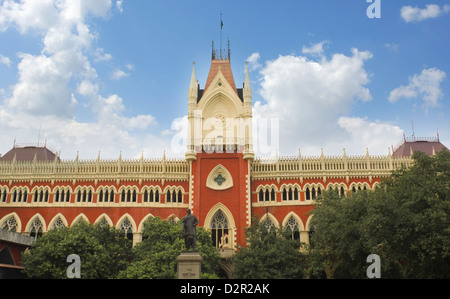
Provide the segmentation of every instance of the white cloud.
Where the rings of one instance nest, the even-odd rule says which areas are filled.
[[[60,65],[57,60],[44,55],[34,56],[30,54],[20,54],[21,61],[18,66],[19,76],[19,81],[13,88],[12,96],[6,99],[6,106],[10,109],[17,111],[23,111],[32,114],[46,115],[51,114],[71,117],[75,111],[77,103],[67,85],[71,77],[69,72],[63,72],[65,68]]]
[[[116,5],[117,8],[122,14],[123,10],[123,0],[117,0]]]
[[[255,70],[260,68],[261,66],[261,64],[259,64],[260,54],[258,52],[254,52],[256,53],[253,53],[248,57],[246,61],[249,63],[250,70]]]
[[[397,52],[399,48],[399,45],[395,43],[386,43],[385,46],[387,49],[393,52]]]
[[[32,32],[41,36],[42,48],[40,54],[23,53],[17,54],[21,60],[18,66],[18,81],[10,87],[7,95],[3,88],[4,100],[0,105],[0,140],[20,140],[24,142],[37,141],[38,131],[42,126],[41,141],[45,138],[50,146],[62,151],[64,157],[72,159],[78,149],[89,158],[96,157],[99,150],[103,150],[103,156],[117,157],[120,150],[124,150],[124,155],[135,154],[145,148],[150,148],[155,144],[169,144],[162,139],[150,137],[142,131],[158,124],[152,115],[128,115],[124,100],[115,94],[104,97],[100,94],[97,71],[92,65],[88,54],[92,55],[94,61],[105,61],[113,58],[101,48],[92,46],[98,38],[85,20],[87,16],[106,18],[110,17],[112,4],[110,0],[24,0],[18,1],[6,0],[0,3],[0,32],[14,27],[22,34]],[[78,104],[74,93],[90,98],[89,107],[94,118],[87,121],[80,121],[76,119]],[[0,153],[11,149],[7,142],[0,145]],[[127,69],[132,69],[130,64]]]
[[[441,89],[440,85],[446,77],[446,73],[436,68],[430,68],[428,69],[424,69],[420,74],[416,74],[412,77],[409,78],[409,84],[405,86],[403,85],[391,91],[389,98],[389,102],[395,102],[402,98],[416,98],[421,96],[424,102],[425,108],[432,107],[437,107],[439,104],[439,99],[443,97],[443,93]]]
[[[118,70],[115,70],[111,76],[112,79],[115,80],[119,80],[121,79],[129,76],[129,74],[120,69],[116,69]]]
[[[112,59],[112,55],[107,53],[105,53],[103,48],[97,48],[95,52],[94,53],[94,61],[98,62],[101,61],[108,61]]]
[[[98,84],[92,82],[88,80],[84,80],[78,85],[77,92],[80,94],[86,96],[93,96],[97,95],[99,87]]]
[[[322,57],[324,52],[324,45],[331,42],[325,40],[325,41],[320,42],[315,44],[311,44],[310,47],[303,46],[302,51],[303,54],[309,54],[313,56],[315,56]]]
[[[345,147],[348,154],[361,154],[362,149],[368,148],[370,154],[388,154],[388,147],[395,145],[400,141],[403,135],[403,130],[399,127],[388,123],[374,122],[368,121],[367,119],[358,117],[340,117],[338,121],[339,127],[347,131],[352,136],[344,142],[339,143],[339,145]]]
[[[9,67],[11,66],[11,60],[7,57],[4,56],[0,54],[0,64],[3,64]]]
[[[403,6],[400,13],[402,18],[406,22],[419,22],[431,18],[435,18],[447,13],[450,12],[450,4],[446,4],[442,6],[442,9],[439,5],[433,4],[429,4],[424,8],[422,9],[418,7],[407,6]]]
[[[319,61],[311,60],[301,56],[280,56],[275,60],[266,62],[264,68],[259,72],[262,76],[260,93],[265,102],[257,101],[254,105],[254,119],[272,118],[279,120],[279,140],[280,154],[289,155],[295,154],[300,147],[304,154],[319,155],[321,147],[330,154],[342,154],[342,147],[352,147],[355,151],[365,153],[365,146],[375,146],[370,140],[371,136],[383,136],[387,139],[379,141],[384,155],[387,151],[389,136],[394,136],[393,140],[399,138],[397,128],[393,130],[392,125],[365,121],[360,123],[365,125],[361,129],[368,136],[361,140],[361,133],[353,125],[359,118],[348,117],[353,106],[359,101],[365,102],[373,99],[367,86],[369,82],[369,76],[364,68],[364,63],[372,57],[371,52],[352,49],[352,55],[334,54],[329,60],[322,56]],[[322,47],[318,47],[314,53],[322,53]],[[376,150],[380,149],[378,144]]]

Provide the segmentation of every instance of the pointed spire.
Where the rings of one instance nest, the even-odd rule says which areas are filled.
[[[250,81],[249,76],[248,66],[248,62],[246,62],[245,80],[244,84],[243,93],[244,98],[244,102],[251,102],[252,100],[252,93]]]
[[[190,84],[188,97],[190,102],[196,102],[198,97],[198,81],[196,80],[195,69],[195,62],[193,62],[193,67],[192,71],[191,80]]]

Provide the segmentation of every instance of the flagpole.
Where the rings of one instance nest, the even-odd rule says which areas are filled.
[[[223,59],[222,54],[222,30],[223,26],[222,17],[222,13],[220,14],[220,18],[221,24],[220,22],[221,27],[220,34],[220,59]]]

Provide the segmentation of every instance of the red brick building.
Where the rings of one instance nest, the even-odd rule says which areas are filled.
[[[292,232],[292,237],[308,244],[311,218],[308,214],[315,206],[315,198],[326,190],[332,189],[341,194],[375,188],[382,177],[389,176],[394,169],[411,163],[408,151],[389,153],[385,156],[372,156],[367,153],[361,156],[347,156],[344,149],[342,156],[326,156],[322,153],[313,157],[304,157],[299,153],[291,157],[255,157],[253,149],[252,122],[252,93],[247,69],[243,88],[237,88],[232,73],[229,55],[217,60],[214,51],[210,70],[204,89],[200,88],[193,69],[187,104],[189,124],[185,159],[146,159],[124,160],[121,156],[116,160],[80,160],[78,156],[71,160],[62,160],[45,146],[16,146],[0,159],[0,228],[36,238],[50,230],[64,226],[68,227],[79,221],[106,223],[121,229],[136,243],[140,241],[144,222],[150,217],[158,217],[176,222],[185,215],[188,208],[199,218],[199,225],[211,231],[212,241],[224,257],[228,257],[240,246],[246,246],[245,228],[249,226],[254,216],[269,220],[269,226],[287,226]],[[420,147],[429,149],[430,144],[423,143]],[[437,152],[439,145],[432,143]]]

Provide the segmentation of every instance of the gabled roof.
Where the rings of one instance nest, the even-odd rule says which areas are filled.
[[[59,161],[59,157],[45,146],[25,146],[23,147],[15,146],[8,152],[4,156],[0,157],[0,161],[13,161],[14,159],[19,162],[20,161],[33,162],[36,156],[36,161],[39,162],[43,161],[52,162],[57,158]]]
[[[239,97],[239,95],[235,83],[231,67],[230,60],[226,60],[224,59],[222,60],[213,60],[211,61],[211,65],[208,77],[205,86],[204,91],[206,91],[218,73],[220,68],[221,72],[224,76],[227,81]]]
[[[439,138],[419,138],[413,137],[411,138],[404,138],[403,143],[401,144],[394,150],[393,155],[395,157],[410,157],[413,152],[418,151],[424,152],[426,154],[431,156],[443,149],[449,151],[447,147],[440,143]]]

